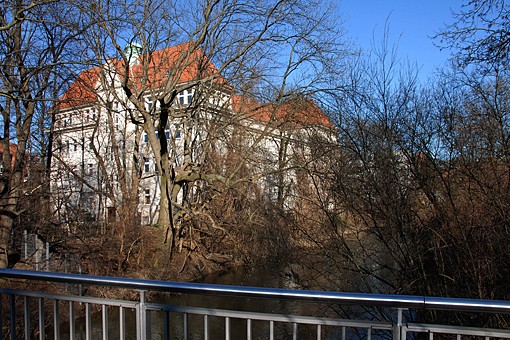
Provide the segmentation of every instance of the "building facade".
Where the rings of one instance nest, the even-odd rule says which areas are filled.
[[[56,108],[55,135],[52,168],[52,188],[54,203],[61,220],[103,221],[116,221],[118,208],[129,203],[135,205],[141,224],[150,225],[157,222],[163,180],[170,181],[175,210],[183,206],[185,198],[200,201],[200,190],[212,177],[226,185],[244,176],[245,180],[253,182],[257,193],[271,201],[292,204],[293,189],[298,179],[296,171],[299,167],[296,160],[313,157],[307,144],[310,136],[318,134],[331,139],[331,125],[322,111],[312,102],[301,98],[278,104],[260,104],[236,92],[218,72],[200,50],[188,53],[188,45],[185,44],[155,52],[148,58],[141,53],[138,44],[126,47],[127,60],[109,60],[105,65],[82,72],[64,95]],[[165,167],[166,159],[170,165]]]

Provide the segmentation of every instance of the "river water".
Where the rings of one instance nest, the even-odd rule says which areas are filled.
[[[290,301],[222,297],[214,296],[179,294],[160,294],[150,296],[149,301],[152,302],[183,306],[259,312],[282,313],[290,314],[311,313],[311,309],[317,309],[308,304],[300,304]],[[288,267],[283,267],[269,264],[250,268],[246,267],[230,272],[207,276],[199,282],[214,284],[280,288],[299,288],[295,280],[293,271]],[[203,317],[188,315],[189,340],[203,339]],[[225,339],[225,327],[223,318],[209,317],[209,339]],[[151,321],[152,339],[163,339],[163,313],[151,312]],[[231,339],[246,339],[246,320],[231,319]],[[170,314],[170,329],[174,335],[171,339],[182,339],[183,327],[183,319],[181,314]],[[252,321],[252,339],[269,339],[269,323]],[[119,314],[118,309],[110,308],[109,313],[109,339],[118,339],[119,330],[118,326]],[[136,339],[135,330],[136,321],[134,311],[126,311],[126,339]],[[102,327],[101,312],[92,315],[92,339],[102,339],[101,327]],[[275,323],[275,339],[283,339],[291,337],[292,329],[291,325]],[[85,324],[84,319],[77,319],[76,323],[77,339],[85,339]],[[301,339],[308,338],[307,334],[315,334],[315,330],[309,330],[304,327],[299,330]],[[69,338],[69,328],[66,322],[60,329],[62,338]],[[53,333],[49,329],[47,333]]]

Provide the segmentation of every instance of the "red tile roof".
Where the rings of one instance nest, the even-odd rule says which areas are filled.
[[[97,101],[97,95],[95,91],[95,87],[99,78],[100,71],[98,66],[96,67],[85,71],[81,73],[78,77],[71,85],[61,98],[58,104],[59,109],[85,105],[93,103]]]
[[[11,156],[11,169],[14,168],[15,158],[17,149],[17,145],[9,142],[9,152]],[[4,142],[0,143],[0,154],[3,154],[4,150]]]
[[[295,124],[303,126],[316,126],[318,125],[330,128],[334,127],[331,122],[325,114],[312,100],[300,98],[296,98],[281,104],[276,105],[272,104],[260,104],[243,96],[233,95],[233,110],[242,114],[249,118],[264,122],[274,122],[277,124]]]
[[[108,64],[115,68],[116,74],[120,76],[122,81],[124,75],[128,72],[130,73],[129,80],[133,81],[135,86],[140,90],[147,90],[160,88],[166,84],[170,76],[175,84],[189,82],[194,80],[203,79],[210,77],[212,82],[219,84],[226,84],[225,80],[219,73],[214,65],[205,55],[201,49],[189,45],[193,43],[185,43],[168,48],[156,51],[147,55],[140,55],[137,60],[143,60],[143,62],[136,62],[134,65],[126,67],[124,60],[114,59],[109,59]],[[96,67],[82,72],[60,99],[58,108],[69,108],[77,106],[86,105],[97,101],[97,95],[96,88],[100,79],[101,71],[101,67]]]
[[[189,82],[210,77],[213,83],[228,87],[227,81],[220,75],[217,69],[201,49],[196,47],[190,42],[159,50],[147,55],[140,55],[137,59],[143,61],[127,67],[123,60],[112,59],[107,62],[116,69],[116,74],[122,77],[129,69],[130,79],[134,81],[139,90],[147,90],[160,88],[166,84],[171,76],[175,84]],[[332,128],[332,124],[324,113],[313,101],[306,99],[296,99],[280,105],[263,105],[242,96],[234,95],[232,99],[232,107],[235,111],[246,115],[246,117],[265,122],[276,121],[280,123],[289,122],[305,125],[320,125]],[[96,91],[101,71],[99,66],[82,72],[61,98],[59,108],[68,108],[85,105],[97,102],[97,95]]]

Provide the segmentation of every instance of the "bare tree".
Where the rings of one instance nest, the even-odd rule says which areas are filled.
[[[1,24],[0,37],[2,44],[0,55],[0,109],[2,116],[3,133],[2,138],[4,171],[2,175],[0,227],[0,267],[7,267],[8,246],[14,219],[19,215],[18,204],[23,191],[23,177],[26,170],[26,162],[29,142],[33,132],[34,117],[39,114],[45,102],[55,99],[55,71],[63,66],[63,62],[68,61],[67,44],[72,39],[79,25],[73,25],[77,13],[71,13],[72,9],[64,4],[58,4],[51,1],[39,1],[28,4],[23,1],[9,1],[0,6]]]
[[[99,24],[89,32],[89,41],[104,74],[115,74],[115,82],[110,76],[110,83],[100,83],[104,90],[121,94],[119,100],[131,114],[130,121],[141,128],[155,160],[160,195],[158,224],[171,250],[182,233],[182,222],[201,215],[215,225],[218,219],[208,213],[207,202],[201,193],[204,189],[221,192],[261,177],[262,173],[238,176],[253,159],[252,154],[278,131],[278,126],[268,123],[274,121],[281,107],[301,96],[312,95],[324,89],[330,71],[340,63],[346,51],[339,41],[341,34],[332,26],[326,4],[294,1],[227,2],[215,1],[188,2],[176,4],[147,2],[128,3],[96,1],[93,5],[97,10],[93,12],[87,11]],[[237,154],[237,164],[227,170],[209,166],[214,153],[220,155],[233,148]],[[235,146],[233,130],[250,131],[242,146]]]
[[[466,3],[459,11],[452,13],[455,20],[453,24],[444,27],[436,37],[439,41],[439,45],[444,48],[451,48],[458,58],[458,62],[464,65],[475,63],[481,66],[487,66],[495,63],[502,64],[507,64],[510,44],[510,23],[509,18],[510,10],[507,3],[502,0],[477,0]]]

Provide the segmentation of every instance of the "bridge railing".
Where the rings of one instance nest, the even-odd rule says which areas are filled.
[[[0,276],[3,280],[10,279],[9,288],[4,285],[0,289],[1,305],[0,312],[0,339],[177,339],[280,339],[284,338],[301,339],[413,339],[423,334],[431,340],[435,335],[473,338],[510,338],[510,330],[481,328],[468,325],[417,323],[413,322],[418,312],[485,313],[499,314],[505,319],[510,312],[510,303],[506,301],[460,299],[414,296],[350,293],[280,289],[172,282],[45,272],[1,269]],[[57,294],[46,291],[23,289],[12,289],[12,286],[34,288],[37,284],[63,284],[67,287],[74,285],[83,287],[96,286],[131,290],[137,298],[122,300],[80,295],[66,294]],[[198,301],[202,306],[190,306],[188,302],[180,303],[177,297],[183,295],[200,297]],[[246,301],[242,308],[220,307],[225,299]]]

